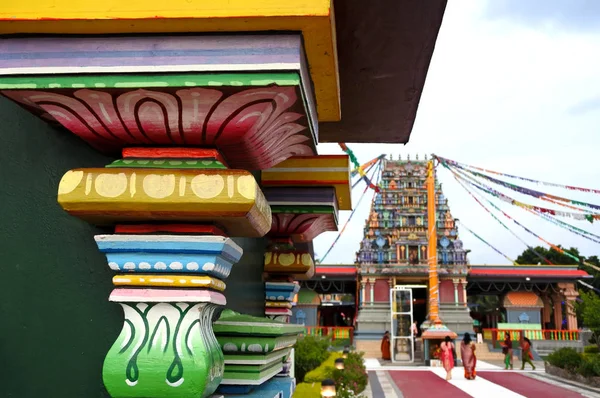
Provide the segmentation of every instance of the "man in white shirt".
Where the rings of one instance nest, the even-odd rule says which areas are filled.
[[[416,341],[419,331],[417,324],[417,321],[414,321],[411,326],[410,328],[412,337],[413,339],[413,348],[416,352]]]

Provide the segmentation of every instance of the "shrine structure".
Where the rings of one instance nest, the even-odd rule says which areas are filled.
[[[436,247],[430,248],[428,205],[426,184],[428,167],[432,167],[426,156],[420,159],[417,155],[414,159],[386,159],[383,164],[381,190],[375,195],[370,215],[364,230],[365,236],[357,253],[358,275],[360,286],[360,305],[355,334],[358,346],[368,347],[379,341],[383,332],[391,329],[390,298],[390,288],[397,285],[413,287],[413,316],[419,325],[430,323],[431,300],[439,304],[439,315],[446,327],[455,332],[472,331],[472,323],[467,306],[466,292],[468,265],[467,252],[459,238],[457,226],[450,210],[448,201],[443,194],[441,184],[435,183],[435,194],[436,238],[433,242]],[[410,324],[397,324],[397,335],[409,335]],[[430,281],[430,265],[437,268],[436,281]]]

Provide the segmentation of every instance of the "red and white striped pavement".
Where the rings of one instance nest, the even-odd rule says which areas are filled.
[[[365,393],[366,397],[379,398],[460,398],[464,397],[489,398],[563,398],[600,397],[600,395],[591,391],[562,383],[543,377],[543,370],[522,372],[518,370],[507,371],[499,367],[482,361],[478,361],[477,378],[473,380],[466,380],[463,375],[463,367],[454,368],[450,382],[445,380],[445,371],[441,368],[394,366],[382,366],[378,360],[367,359],[366,363],[370,381],[369,387]]]

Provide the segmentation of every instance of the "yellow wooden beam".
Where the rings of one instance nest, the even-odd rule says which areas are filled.
[[[34,33],[39,34],[126,34],[130,33],[239,32],[292,31],[302,32],[315,90],[319,121],[340,121],[339,82],[333,6],[331,0],[230,0],[226,1],[202,0],[126,0],[91,1],[87,0],[24,0],[20,1],[5,1],[0,3],[0,34]]]
[[[271,210],[253,175],[243,170],[146,169],[110,168],[73,169],[64,175],[60,182],[58,190],[58,201],[65,211],[84,220],[102,225],[107,225],[123,222],[156,221],[179,222],[215,223],[224,227],[229,234],[237,236],[256,237],[264,236],[270,229],[272,221]]]
[[[226,286],[224,282],[216,278],[200,275],[188,275],[150,274],[120,274],[113,277],[113,284],[116,286],[144,286],[188,288],[209,288],[224,292]]]
[[[350,161],[348,155],[321,155],[317,156],[311,156],[293,157],[286,160],[269,169],[261,171],[261,182],[264,187],[280,187],[331,186],[335,188],[338,201],[338,206],[340,210],[352,210],[351,197],[351,186]]]

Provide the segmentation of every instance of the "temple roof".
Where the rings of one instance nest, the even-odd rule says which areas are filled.
[[[532,292],[508,292],[503,301],[503,305],[505,308],[518,307],[528,307],[543,308],[543,303],[540,297],[536,294]]]
[[[300,305],[315,305],[317,306],[321,304],[321,301],[317,292],[314,291],[309,289],[300,289],[300,290],[297,297],[297,304]]]
[[[535,280],[566,280],[592,278],[586,271],[578,269],[577,265],[481,265],[470,265],[469,279],[483,280],[498,279],[518,279],[529,278]]]
[[[563,280],[584,279],[593,278],[586,271],[578,269],[576,265],[520,265],[516,266],[512,265],[469,265],[468,279],[478,281],[509,280],[521,280],[528,278],[534,281],[542,280],[555,282]],[[316,267],[314,280],[324,277],[334,279],[353,279],[358,271],[355,264],[339,264],[335,265],[321,264]],[[393,263],[384,265],[389,268],[394,268]],[[427,267],[421,267],[424,275],[426,273]],[[372,267],[378,267],[378,264],[373,264]]]
[[[339,281],[343,280],[348,281],[354,281],[356,277],[357,271],[357,267],[353,263],[348,265],[316,265],[315,270],[315,275],[311,278],[314,280],[335,280]]]

